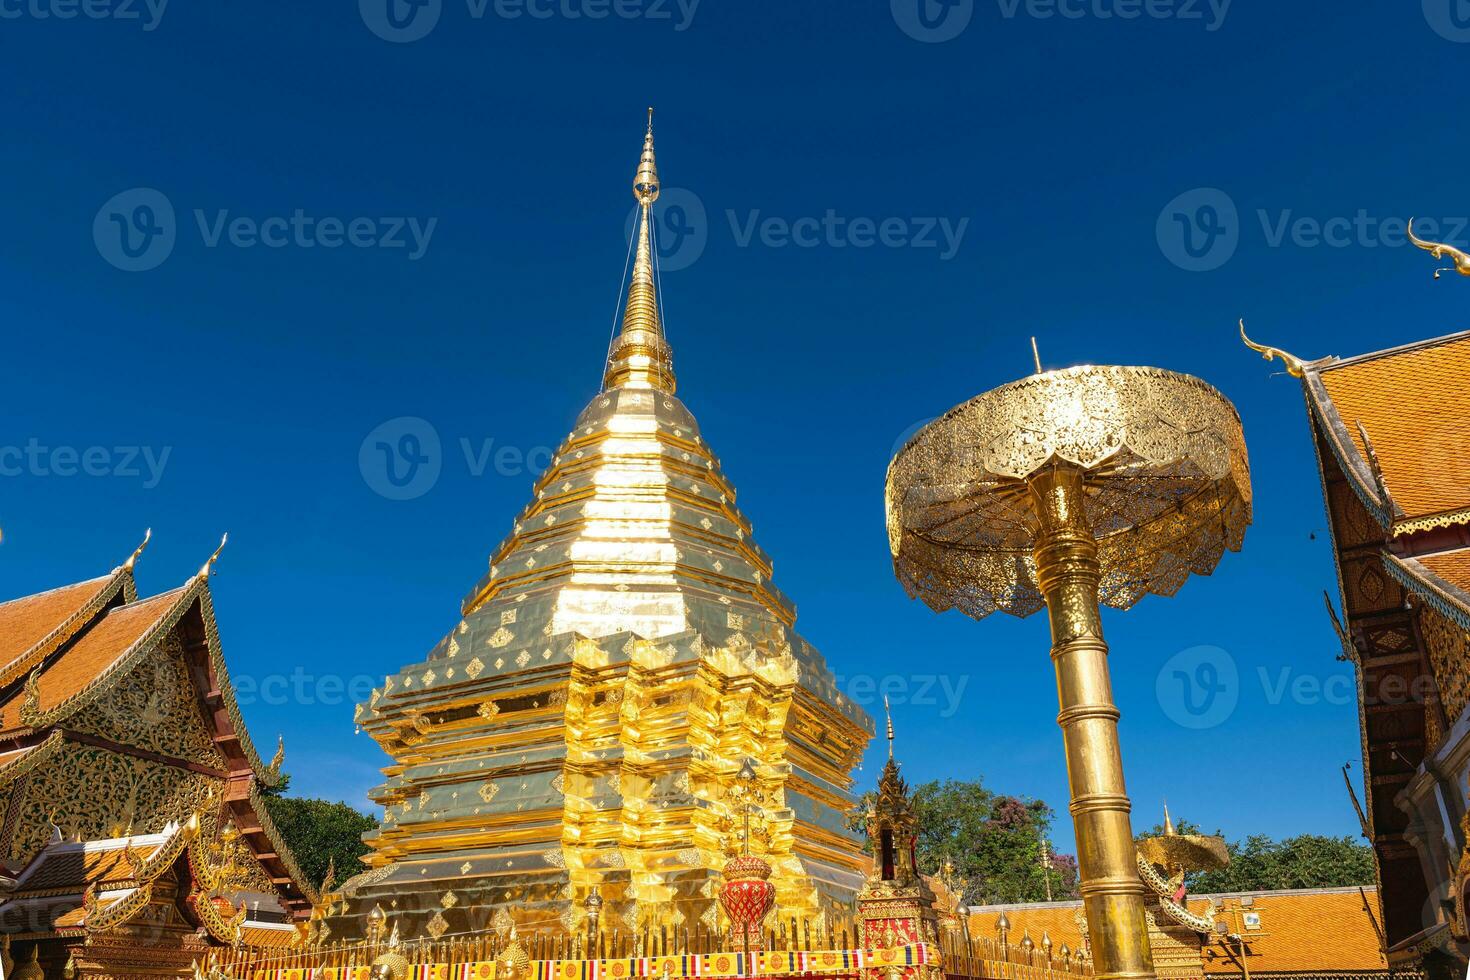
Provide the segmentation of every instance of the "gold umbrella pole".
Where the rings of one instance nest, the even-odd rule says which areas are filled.
[[[1152,978],[1154,972],[1144,912],[1145,889],[1137,873],[1117,728],[1119,711],[1113,703],[1105,643],[1100,623],[1098,593],[1101,571],[1096,540],[1085,518],[1083,469],[1061,462],[1040,471],[1027,480],[1038,524],[1034,548],[1037,583],[1048,609],[1060,706],[1058,721],[1063,729],[1082,895],[1086,910],[1097,978]]]

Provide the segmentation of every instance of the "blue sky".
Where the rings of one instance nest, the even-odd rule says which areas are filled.
[[[656,0],[430,0],[418,9],[385,1],[225,4],[0,0],[6,134],[0,142],[0,295],[6,350],[0,431],[0,595],[15,596],[107,571],[154,527],[139,579],[146,592],[180,583],[230,531],[214,589],[228,661],[248,688],[246,719],[262,745],[284,732],[295,789],[361,803],[385,757],[352,729],[349,690],[421,656],[457,619],[458,604],[528,495],[535,467],[595,391],[616,298],[644,107],[654,104],[665,193],[665,300],[683,396],[721,458],[807,634],[853,691],[891,692],[909,776],[975,778],[1057,807],[1059,844],[1072,846],[1045,619],[939,617],[907,599],[892,577],[881,516],[884,466],[902,437],[955,403],[1028,371],[1033,333],[1046,365],[1139,362],[1202,375],[1238,404],[1251,450],[1257,511],[1243,551],[1178,594],[1106,617],[1130,789],[1143,826],[1161,807],[1232,836],[1356,831],[1337,768],[1358,756],[1357,720],[1320,594],[1335,589],[1321,496],[1298,385],[1237,344],[1234,321],[1303,357],[1363,352],[1460,329],[1470,294],[1403,242],[1397,218],[1426,215],[1465,241],[1464,139],[1456,93],[1470,66],[1470,25],[1447,0],[1396,4],[1030,0],[745,3]],[[438,480],[413,500],[390,500],[361,445],[376,426],[405,416],[427,420],[440,442]],[[1190,729],[1174,670],[1198,678],[1202,645],[1210,669],[1235,668],[1234,708]],[[877,747],[858,784],[876,779]]]

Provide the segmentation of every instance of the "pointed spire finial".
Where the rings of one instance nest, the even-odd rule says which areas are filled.
[[[660,186],[655,157],[651,107],[648,126],[638,167],[633,182],[633,192],[639,208],[635,255],[620,332],[610,347],[604,388],[651,388],[671,393],[676,390],[670,349],[664,337],[654,265],[652,238],[652,206],[659,196]]]
[[[1166,836],[1176,836],[1176,830],[1172,821],[1167,804],[1165,801],[1164,806],[1164,815],[1163,834]]]
[[[197,574],[197,578],[202,582],[207,582],[212,572],[212,568],[226,544],[228,540],[228,532],[223,535],[219,545],[206,561]]]
[[[888,746],[888,757],[891,762],[894,757],[894,729],[891,714],[889,699],[886,694],[884,697],[884,704],[886,723],[886,730]]]
[[[145,534],[141,542],[131,554],[122,567],[126,570],[131,571],[134,567],[137,560],[145,550],[151,538],[151,527],[145,530]]]
[[[1035,367],[1035,372],[1038,374],[1043,373],[1043,369],[1041,363],[1036,339],[1033,335],[1030,339]]]

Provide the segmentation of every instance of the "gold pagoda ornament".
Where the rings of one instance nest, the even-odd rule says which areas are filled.
[[[863,946],[872,949],[929,942],[938,945],[938,919],[935,894],[917,866],[918,816],[894,755],[894,729],[888,703],[885,697],[888,749],[888,758],[880,777],[877,793],[865,811],[864,821],[874,862],[857,900]],[[887,977],[917,980],[934,971],[919,966],[893,967],[887,971]]]
[[[1191,574],[1209,574],[1225,550],[1239,550],[1252,513],[1249,473],[1241,422],[1232,405],[1213,387],[1192,377],[1152,367],[1087,366],[1042,372],[990,391],[956,407],[918,432],[890,462],[886,490],[887,529],[896,575],[907,591],[938,611],[956,608],[977,619],[999,610],[1023,617],[1047,607],[1077,843],[1080,884],[1097,977],[1139,980],[1154,976],[1144,912],[1145,899],[1131,827],[1099,603],[1126,610],[1146,594],[1173,595]]]
[[[677,396],[654,253],[659,179],[651,120],[631,183],[638,214],[621,320],[606,356],[603,386],[583,409],[460,609],[461,619],[427,656],[392,675],[358,711],[359,724],[393,759],[373,797],[389,816],[369,838],[368,872],[338,886],[334,936],[361,935],[367,910],[396,898],[405,938],[420,938],[436,914],[449,934],[477,930],[503,915],[520,924],[573,921],[588,895],[599,895],[605,930],[625,929],[657,905],[672,921],[714,921],[726,851],[727,799],[748,759],[757,768],[765,795],[762,850],[782,914],[814,916],[834,903],[851,903],[868,864],[844,817],[853,804],[853,773],[874,730],[868,714],[841,693],[823,657],[795,630],[796,608],[773,583],[773,570],[695,418]],[[458,897],[451,909],[438,902],[447,890]]]

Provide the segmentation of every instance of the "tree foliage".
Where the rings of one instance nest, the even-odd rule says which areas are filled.
[[[1191,892],[1202,894],[1226,892],[1369,885],[1375,883],[1375,869],[1371,848],[1353,838],[1303,834],[1277,841],[1265,835],[1250,835],[1243,841],[1227,842],[1231,862],[1222,870],[1196,872],[1187,876],[1186,883]],[[1187,821],[1180,821],[1175,829],[1182,834],[1201,834],[1201,828]],[[1162,835],[1162,827],[1157,825],[1139,837]]]
[[[978,781],[932,781],[913,788],[911,796],[920,824],[916,851],[921,872],[938,875],[947,857],[953,864],[956,876],[966,879],[963,900],[968,904],[983,904],[1046,900],[1048,876],[1053,899],[1075,898],[1077,877],[1075,857],[1056,854],[1048,837],[1054,812],[1042,801],[995,793]],[[875,794],[865,794],[857,813],[861,814]],[[1043,866],[1043,841],[1051,857],[1049,868]],[[861,815],[854,820],[855,829],[865,830]]]
[[[338,884],[365,869],[360,859],[369,849],[362,839],[362,834],[375,828],[376,821],[343,802],[284,796],[290,778],[285,778],[279,786],[262,792],[267,811],[290,849],[308,882],[313,886],[319,886],[334,861]]]

